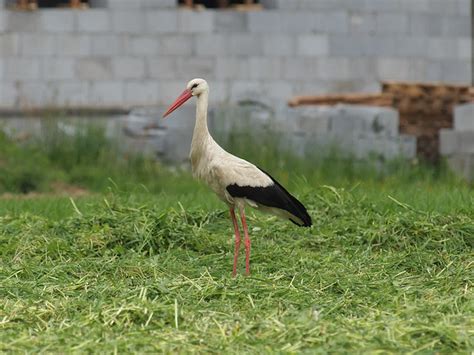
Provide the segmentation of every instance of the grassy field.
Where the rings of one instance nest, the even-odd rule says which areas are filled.
[[[233,145],[233,150],[257,162],[271,171],[306,204],[314,222],[311,228],[299,228],[270,216],[248,211],[252,242],[251,276],[231,277],[233,246],[231,225],[225,207],[204,187],[194,182],[186,173],[170,171],[145,159],[110,158],[118,153],[99,137],[88,134],[74,143],[49,144],[46,151],[37,145],[20,147],[4,138],[0,156],[0,191],[9,192],[0,201],[0,351],[33,352],[146,352],[269,352],[350,353],[375,352],[468,353],[474,350],[474,308],[472,288],[473,273],[474,195],[473,189],[444,172],[417,165],[396,162],[381,171],[368,164],[355,164],[350,160],[312,160],[306,163],[287,156],[276,162],[270,149],[257,151]],[[70,197],[68,191],[56,192],[50,183],[58,181],[85,189],[88,193]],[[89,139],[94,139],[96,150],[85,157],[80,154],[80,147]],[[31,195],[10,195],[22,191]],[[15,172],[17,178],[6,178]],[[20,155],[24,164],[17,164]],[[244,270],[241,257],[240,272]]]

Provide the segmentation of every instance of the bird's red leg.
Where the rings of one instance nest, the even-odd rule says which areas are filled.
[[[250,246],[251,244],[248,232],[248,229],[246,221],[244,209],[242,207],[241,212],[241,220],[244,232],[244,241],[246,253],[246,275],[250,275]]]
[[[230,207],[230,212],[233,223],[235,235],[235,242],[234,259],[233,270],[232,274],[235,278],[237,270],[237,265],[239,252],[241,239],[240,237],[240,233],[237,220],[235,214],[234,209]]]

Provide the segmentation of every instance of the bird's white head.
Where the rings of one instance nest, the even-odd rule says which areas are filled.
[[[203,79],[199,78],[195,78],[187,83],[186,88],[170,106],[164,114],[163,117],[164,118],[182,105],[188,100],[192,97],[195,96],[199,97],[201,94],[210,91],[207,82]]]

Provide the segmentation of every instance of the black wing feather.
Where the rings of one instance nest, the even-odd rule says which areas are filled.
[[[232,197],[242,198],[246,198],[264,206],[278,208],[286,211],[293,215],[303,222],[299,223],[290,218],[290,221],[300,226],[308,227],[312,225],[312,221],[304,205],[287,191],[282,185],[266,172],[261,169],[259,169],[272,179],[273,184],[264,187],[242,186],[235,184],[227,186],[226,189]]]

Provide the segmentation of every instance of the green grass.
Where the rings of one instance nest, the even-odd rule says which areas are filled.
[[[81,142],[49,146],[50,150],[12,145],[9,157],[12,163],[17,154],[23,154],[25,171],[32,169],[26,149],[36,151],[43,182],[32,191],[49,192],[49,182],[60,180],[89,188],[92,194],[71,198],[46,194],[36,198],[0,199],[0,352],[128,352],[295,353],[362,353],[373,352],[468,353],[474,350],[473,292],[474,196],[472,188],[444,171],[423,166],[396,162],[379,169],[370,164],[357,164],[341,157],[337,160],[314,158],[309,164],[284,154],[278,162],[267,150],[233,146],[233,150],[265,167],[292,190],[307,206],[314,222],[312,228],[298,228],[289,223],[249,210],[248,217],[252,240],[251,277],[244,277],[242,252],[237,279],[231,277],[233,250],[232,228],[226,209],[206,188],[195,182],[185,173],[174,173],[146,159],[123,159],[99,136],[92,141],[100,147],[89,158],[78,155]],[[76,173],[64,166],[66,156],[75,162]],[[16,163],[0,165],[7,173],[19,168]],[[3,184],[3,191],[17,191],[16,179],[11,185]],[[108,163],[105,169],[92,168]]]

